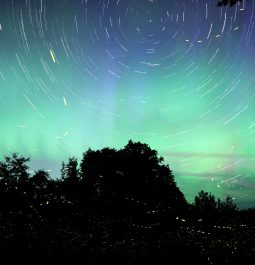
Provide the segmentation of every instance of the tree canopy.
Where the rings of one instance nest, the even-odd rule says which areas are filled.
[[[184,209],[187,204],[183,194],[176,185],[172,172],[169,167],[163,164],[163,158],[157,156],[157,152],[145,144],[130,142],[121,150],[117,150],[109,148],[105,148],[99,151],[93,151],[90,149],[84,153],[80,168],[80,172],[81,182],[85,184],[87,196],[97,205],[97,209],[102,208],[105,213],[116,212],[129,213],[133,212],[142,213],[157,212],[163,209],[167,209],[174,212]]]
[[[244,1],[242,0],[219,0],[217,5],[220,6],[225,6],[229,5],[230,7],[234,6],[239,3]],[[248,1],[250,0],[246,0]]]

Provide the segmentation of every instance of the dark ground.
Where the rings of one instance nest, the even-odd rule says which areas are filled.
[[[147,263],[156,264],[253,264],[255,260],[255,227],[249,224],[228,224],[206,225],[201,222],[194,224],[190,224],[187,220],[181,222],[173,229],[168,229],[155,225],[145,225],[129,224],[128,232],[122,234],[115,230],[116,226],[107,222],[102,222],[99,227],[90,233],[86,233],[79,231],[75,231],[66,227],[45,230],[45,226],[41,232],[34,228],[27,228],[27,231],[20,233],[11,226],[2,227],[0,249],[0,259],[2,265],[13,264],[88,264],[142,264]]]

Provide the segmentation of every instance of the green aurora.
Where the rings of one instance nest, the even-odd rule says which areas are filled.
[[[151,148],[156,149],[173,171],[178,185],[190,202],[201,189],[210,191],[217,197],[223,198],[230,194],[240,208],[255,206],[255,69],[254,2],[245,2],[235,7],[216,7],[216,1],[168,0],[141,1],[111,0],[64,1],[60,0],[12,1],[2,0],[0,6],[0,156],[8,155],[14,151],[31,158],[31,170],[42,168],[50,171],[52,177],[59,177],[61,161],[73,156],[80,158],[88,148],[97,149],[105,147],[121,148],[131,139],[149,144]]]

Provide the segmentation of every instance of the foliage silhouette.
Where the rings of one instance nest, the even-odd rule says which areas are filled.
[[[232,212],[236,211],[237,207],[232,198],[233,197],[231,197],[228,195],[225,200],[226,201],[221,202],[219,208],[220,206],[220,209],[224,212]]]
[[[240,260],[248,265],[254,257],[255,232],[254,226],[255,209],[244,211],[238,210],[232,198],[228,196],[224,201],[217,200],[210,192],[200,191],[195,198],[193,204],[187,204],[183,194],[177,186],[172,172],[168,165],[164,165],[164,159],[158,156],[157,151],[153,150],[146,144],[130,141],[120,150],[109,148],[94,151],[90,149],[85,152],[80,163],[73,157],[69,159],[67,163],[62,162],[61,179],[51,179],[47,171],[41,170],[35,171],[32,175],[28,173],[28,159],[15,153],[0,163],[0,264],[68,264],[72,263],[103,264],[108,262],[112,264],[132,264],[136,262],[162,262],[166,258],[173,264],[228,264]]]
[[[42,190],[46,189],[50,181],[49,173],[44,171],[45,170],[37,170],[34,175],[29,180],[34,187],[34,188],[38,190]]]
[[[240,2],[243,2],[243,0],[220,0],[222,1],[218,1],[218,6],[225,6],[230,5],[231,8],[233,6]]]
[[[142,220],[148,215],[154,214],[159,216],[167,209],[168,213],[175,213],[182,210],[187,206],[187,202],[174,181],[174,178],[169,167],[162,164],[163,158],[157,156],[157,152],[149,148],[147,144],[136,143],[130,142],[122,149],[118,151],[109,148],[105,148],[100,151],[96,151],[88,150],[84,155],[81,164],[81,179],[85,186],[87,199],[91,207],[97,211],[109,215],[123,215]]]
[[[27,171],[29,168],[27,164],[29,160],[29,158],[25,158],[16,153],[15,153],[11,156],[13,157],[6,156],[4,157],[4,161],[0,163],[0,179],[2,183],[4,182],[7,188],[8,187],[14,185],[19,182],[25,181],[28,179],[29,175]]]
[[[198,210],[203,211],[215,211],[216,209],[216,203],[215,196],[210,193],[206,192],[205,193],[202,189],[195,198],[195,206]]]
[[[66,165],[63,161],[62,163],[61,174],[61,178],[62,184],[61,182],[63,194],[66,198],[68,200],[74,203],[75,202],[77,203],[80,179],[79,175],[78,162],[76,158],[72,157],[68,161]]]

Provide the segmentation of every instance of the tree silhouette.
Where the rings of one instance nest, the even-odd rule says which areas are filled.
[[[239,2],[241,2],[244,0],[220,0],[222,1],[218,1],[218,6],[225,6],[230,5],[230,7],[234,6],[235,5]]]
[[[63,180],[68,181],[78,181],[79,177],[78,161],[77,160],[75,157],[71,157],[73,158],[69,158],[68,162],[66,165],[63,161],[62,163],[61,174]]]
[[[150,216],[155,216],[159,217],[166,214],[174,216],[181,211],[187,206],[186,200],[174,181],[174,177],[169,167],[163,164],[163,158],[157,156],[157,152],[153,150],[147,145],[139,142],[135,143],[130,140],[124,148],[118,151],[109,148],[105,148],[100,151],[92,151],[90,148],[83,156],[80,169],[82,182],[86,188],[86,194],[90,207],[105,214],[128,215],[143,221]]]
[[[210,193],[206,192],[205,193],[202,189],[195,198],[195,207],[200,210],[208,209],[212,209],[212,210],[216,209],[216,205],[215,196]]]
[[[3,163],[1,160],[0,165],[0,179],[1,183],[5,185],[7,187],[15,185],[19,182],[23,182],[28,180],[29,175],[28,171],[29,167],[26,163],[31,159],[20,156],[16,153],[13,153],[11,157],[10,156],[6,156],[5,155]]]
[[[198,215],[207,221],[211,222],[212,220],[213,222],[216,217],[217,209],[217,204],[215,198],[215,196],[210,193],[201,190],[195,197],[194,203],[195,211]]]
[[[234,202],[232,197],[228,195],[225,200],[225,202],[224,200],[221,204],[221,208],[224,210],[229,211],[233,211],[237,210],[237,207],[235,203]]]
[[[147,144],[135,143],[130,140],[128,144],[120,152],[123,165],[123,175],[126,176],[127,185],[129,189],[130,199],[141,202],[145,205],[144,209],[149,213],[155,213],[162,214],[163,211],[168,211],[176,214],[179,211],[186,207],[186,201],[184,196],[176,185],[173,174],[168,165],[163,164],[164,159],[162,157],[158,157],[156,150],[152,150]]]
[[[79,195],[79,186],[80,178],[79,173],[78,162],[76,158],[72,157],[73,158],[69,158],[68,162],[66,164],[62,161],[61,175],[61,179],[64,196],[66,197],[66,199],[73,203],[78,201],[77,200]]]
[[[31,184],[37,189],[40,190],[46,189],[50,181],[50,178],[49,173],[43,170],[37,170],[39,171],[35,171],[35,173],[30,179]]]
[[[234,216],[237,212],[237,207],[233,200],[231,196],[228,195],[224,201],[222,202],[221,203],[219,199],[218,206],[218,210],[219,212],[222,216],[222,218],[227,220],[228,221],[229,219],[234,217]]]

